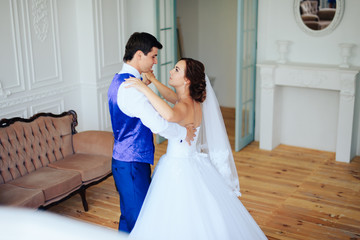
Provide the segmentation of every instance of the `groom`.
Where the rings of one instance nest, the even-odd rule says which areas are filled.
[[[132,77],[141,78],[142,73],[150,72],[154,64],[157,64],[157,59],[158,49],[162,49],[162,45],[153,35],[143,32],[134,32],[127,42],[123,59],[124,63],[120,72],[115,75],[109,88],[108,93],[109,108],[114,138],[114,142],[112,164],[112,172],[115,183],[120,196],[120,204],[121,214],[119,224],[119,231],[131,232],[140,211],[150,183],[151,169],[150,164],[154,163],[154,154],[153,133],[157,133],[168,139],[173,138],[180,138],[190,142],[194,136],[194,128],[191,126],[185,128],[175,123],[170,123],[163,119],[155,110],[144,95],[134,88],[125,88],[123,84],[127,78]]]

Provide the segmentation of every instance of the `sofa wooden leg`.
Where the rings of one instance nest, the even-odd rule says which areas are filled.
[[[83,207],[86,213],[88,210],[88,204],[86,200],[86,190],[84,187],[79,193],[81,197],[83,205]]]

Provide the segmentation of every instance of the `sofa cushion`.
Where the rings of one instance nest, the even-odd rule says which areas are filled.
[[[58,169],[70,170],[74,170],[80,172],[83,182],[86,183],[90,181],[97,180],[105,176],[111,172],[111,159],[107,156],[88,154],[75,154],[60,161],[55,162],[48,165],[50,167]]]
[[[319,21],[319,17],[317,15],[309,14],[305,14],[301,15],[302,20],[305,21]]]
[[[11,206],[24,207],[37,208],[44,204],[45,201],[43,191],[40,189],[28,189],[20,187],[10,184],[0,184],[0,205],[6,205]]]
[[[73,144],[75,153],[93,154],[98,155],[103,155],[108,156],[112,159],[113,149],[114,139],[113,134],[112,132],[100,131],[83,131],[85,132],[80,132],[73,135]]]
[[[81,180],[81,176],[78,172],[74,171],[69,171],[51,168],[49,167],[43,167],[29,174],[15,180],[8,184],[10,184],[24,188],[37,189],[42,189],[45,197],[45,201],[48,201],[61,195],[65,195],[80,187],[82,183]]]

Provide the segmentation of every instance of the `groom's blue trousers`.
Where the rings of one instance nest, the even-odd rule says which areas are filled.
[[[121,214],[119,224],[119,231],[122,231],[130,233],[134,226],[140,211],[148,189],[150,184],[151,176],[151,169],[150,164],[146,163],[136,162],[129,162],[119,161],[112,158],[112,171],[114,180],[118,191],[120,196],[120,206]]]

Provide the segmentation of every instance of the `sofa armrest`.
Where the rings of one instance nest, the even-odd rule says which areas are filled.
[[[83,153],[88,154],[103,155],[107,156],[112,157],[113,148],[114,140],[113,134],[112,132],[102,131],[84,131],[73,135],[73,145],[75,153]]]

